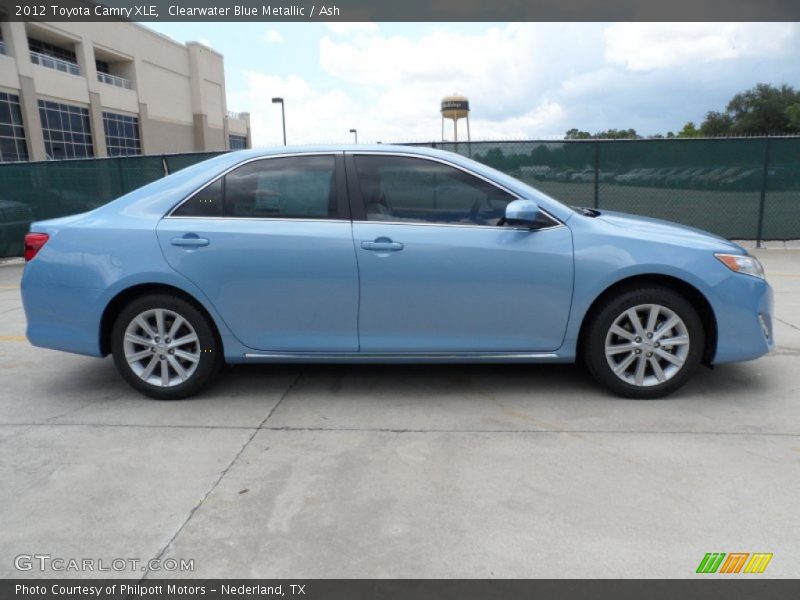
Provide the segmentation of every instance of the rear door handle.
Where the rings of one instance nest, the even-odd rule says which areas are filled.
[[[404,245],[398,242],[395,242],[388,238],[379,238],[374,241],[365,241],[361,243],[361,247],[366,250],[379,251],[399,251],[403,249]]]
[[[175,237],[171,239],[170,243],[175,246],[188,247],[200,247],[209,245],[209,239],[199,237],[195,234],[187,234],[182,237]]]

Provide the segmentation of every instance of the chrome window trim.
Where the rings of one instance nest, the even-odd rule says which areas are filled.
[[[263,217],[237,217],[217,216],[213,217],[191,216],[175,216],[174,213],[184,204],[196,195],[238,167],[257,161],[298,156],[328,156],[347,155],[356,156],[361,155],[394,156],[427,160],[440,163],[457,169],[479,179],[503,191],[518,200],[523,199],[516,193],[502,185],[490,179],[461,166],[440,158],[411,153],[399,152],[355,151],[339,150],[341,151],[309,151],[289,152],[272,155],[254,157],[235,164],[190,193],[173,207],[163,218],[170,219],[248,220],[291,221],[302,220],[312,222],[349,222],[363,224],[409,225],[420,226],[457,227],[479,229],[501,229],[525,231],[544,231],[566,226],[563,222],[559,219],[540,207],[540,211],[555,223],[550,226],[533,229],[521,227],[505,228],[495,225],[448,224],[442,223],[418,223],[407,221],[374,221],[343,219],[301,219],[277,217],[273,218]]]
[[[253,162],[277,158],[281,158],[301,156],[331,156],[335,157],[343,153],[343,151],[309,151],[305,152],[291,152],[265,156],[253,157],[240,162],[228,168],[198,188],[191,192],[174,206],[163,218],[166,219],[174,218],[189,219],[221,219],[232,220],[255,219],[251,217],[218,217],[174,216],[174,212],[196,195],[219,180],[232,171],[240,167]],[[298,219],[277,217],[273,220],[286,220],[293,221]],[[335,219],[317,219],[326,222],[332,221]]]
[[[456,223],[437,223],[402,221],[377,221],[353,220],[353,224],[388,225],[401,225],[412,226],[435,227],[453,227],[477,229],[487,229],[504,231],[519,231],[532,232],[545,231],[565,226],[561,223],[557,223],[547,227],[535,228],[511,226],[485,225],[476,225]]]
[[[516,200],[524,200],[519,194],[496,182],[480,174],[441,158],[411,153],[346,150],[344,154],[355,157],[360,155],[379,156],[395,156],[425,160],[436,162],[449,166],[477,178],[510,195]],[[480,225],[433,223],[418,223],[402,221],[359,221],[353,222],[366,223],[401,224],[414,225],[464,227],[498,229],[498,225]],[[543,231],[565,225],[562,221],[540,207],[539,210],[550,219],[554,221],[554,225],[535,229],[525,228],[512,228],[527,231]]]
[[[404,221],[373,221],[338,219],[301,218],[279,217],[227,217],[211,216],[207,217],[187,216],[169,216],[164,218],[179,220],[187,220],[196,219],[226,221],[234,220],[239,221],[265,221],[298,222],[328,223],[398,225],[432,227],[456,227],[476,229],[484,229],[514,231],[544,231],[561,227],[562,223],[536,229],[524,227],[501,227],[494,225],[480,225],[408,222]]]
[[[343,223],[350,224],[352,221],[345,219],[300,218],[282,217],[227,217],[211,216],[207,217],[187,216],[169,216],[164,218],[179,220],[197,219],[210,220],[221,220],[226,221],[230,220],[241,221],[271,221],[294,222],[308,222],[331,223]]]

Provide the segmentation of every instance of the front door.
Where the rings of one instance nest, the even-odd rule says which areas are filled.
[[[354,210],[359,212],[352,226],[360,276],[359,336],[361,352],[455,353],[460,352],[539,352],[556,350],[562,343],[569,315],[573,275],[571,230],[544,214],[538,231],[498,225],[507,203],[516,197],[491,183],[451,165],[432,159],[378,153],[354,155],[348,161]]]

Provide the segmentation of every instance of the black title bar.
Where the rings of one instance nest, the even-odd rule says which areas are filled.
[[[206,600],[236,599],[263,600],[284,599],[303,600],[523,600],[557,598],[561,600],[645,599],[652,600],[769,600],[800,597],[800,583],[796,580],[757,579],[732,576],[726,579],[658,580],[422,580],[262,580],[224,579],[172,580],[96,579],[0,580],[0,597],[4,600],[18,599],[37,600],[185,600],[199,598]]]
[[[335,0],[331,2],[316,0],[107,0],[98,3],[87,0],[0,0],[4,13],[1,19],[19,21],[106,21],[118,19],[147,22],[194,21],[271,22],[334,21],[418,22],[437,21],[465,22],[502,21],[535,22],[566,21],[800,21],[800,3],[796,0],[477,0]]]

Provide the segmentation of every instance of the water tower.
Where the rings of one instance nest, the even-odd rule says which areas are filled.
[[[444,141],[444,125],[445,119],[452,119],[454,126],[454,141],[458,142],[457,124],[459,119],[466,119],[467,131],[467,141],[470,141],[469,113],[470,111],[468,98],[457,94],[453,94],[443,98],[441,102],[442,128],[442,141]]]

